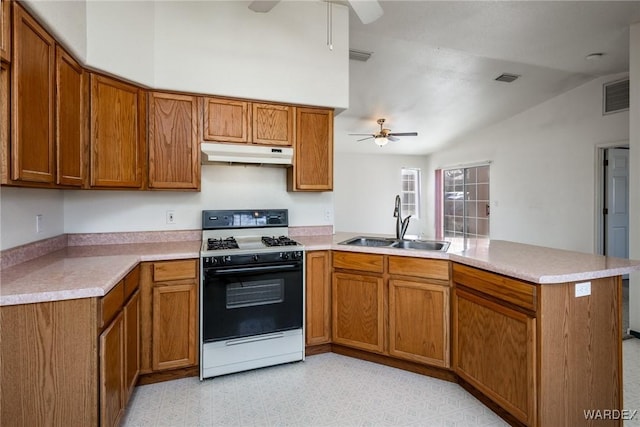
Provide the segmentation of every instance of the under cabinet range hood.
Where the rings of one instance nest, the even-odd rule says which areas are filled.
[[[202,164],[225,163],[258,164],[281,166],[291,166],[293,163],[293,148],[289,147],[263,146],[248,144],[237,144],[209,143],[201,142]]]

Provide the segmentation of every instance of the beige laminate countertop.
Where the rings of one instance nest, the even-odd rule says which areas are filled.
[[[497,240],[488,240],[476,242],[467,249],[452,244],[447,252],[414,250],[377,247],[345,246],[338,243],[359,235],[355,233],[344,233],[340,232],[333,235],[323,236],[296,236],[296,239],[305,245],[306,250],[334,250],[408,256],[426,258],[444,259],[539,284],[548,284],[573,282],[622,275],[640,269],[640,261],[610,257]],[[393,237],[388,235],[379,235],[383,237]]]
[[[130,272],[139,262],[165,260],[198,258],[202,241],[183,241],[181,242],[166,242],[161,245],[154,243],[120,244],[89,246],[73,246],[58,250],[37,258],[0,271],[0,306],[103,296]]]
[[[199,258],[201,241],[179,241],[179,242],[123,244],[67,247],[30,261],[0,271],[0,306],[103,296],[140,262],[147,261]],[[449,260],[538,284],[547,284],[571,282],[621,275],[640,269],[640,261],[608,257],[496,240],[477,242],[466,250],[458,247],[453,243],[447,252],[371,247],[346,246],[338,243],[360,234],[343,232],[331,235],[311,236],[293,236],[308,250],[335,250]]]

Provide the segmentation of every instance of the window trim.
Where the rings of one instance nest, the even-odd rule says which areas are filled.
[[[401,208],[404,216],[411,214],[413,219],[420,219],[421,213],[422,192],[421,187],[421,169],[416,167],[401,167],[401,186],[400,190],[401,200]],[[410,175],[414,175],[415,189],[414,191],[405,191],[404,188],[405,177]],[[415,212],[410,212],[407,207],[408,205],[405,201],[405,194],[415,194]]]

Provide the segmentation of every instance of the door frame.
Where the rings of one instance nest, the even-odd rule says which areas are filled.
[[[604,237],[605,225],[603,211],[605,204],[604,164],[605,150],[612,148],[629,148],[629,140],[597,144],[595,145],[595,180],[594,185],[595,193],[595,201],[594,206],[595,210],[594,219],[594,249],[596,254],[604,255],[604,250],[605,244]]]

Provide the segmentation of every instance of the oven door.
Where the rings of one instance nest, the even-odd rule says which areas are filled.
[[[238,266],[208,268],[203,271],[202,308],[202,337],[204,342],[209,342],[302,328],[303,316],[303,261],[289,261],[275,264]]]

